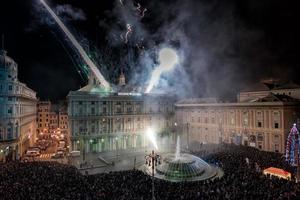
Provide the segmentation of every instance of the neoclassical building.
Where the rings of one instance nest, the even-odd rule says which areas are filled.
[[[7,56],[5,50],[1,50],[0,53],[0,160],[3,160],[4,157],[9,157],[13,159],[17,158],[23,154],[27,148],[35,142],[36,134],[36,104],[37,102],[36,93],[25,85],[25,84],[18,81],[18,68],[17,64],[14,60]]]
[[[222,142],[240,144],[252,146],[264,150],[284,153],[286,138],[294,122],[299,124],[300,108],[300,101],[289,96],[281,94],[275,94],[269,91],[264,97],[250,98],[250,95],[247,96],[252,100],[248,101],[229,103],[224,103],[209,99],[188,99],[180,101],[175,104],[175,120],[178,127],[186,142],[192,143],[194,141],[205,143],[218,143]]]
[[[143,94],[135,92],[129,92],[125,85],[125,76],[122,74],[119,81],[119,85],[116,92],[105,91],[95,79],[91,77],[88,85],[77,91],[71,91],[68,96],[68,105],[69,125],[71,136],[71,150],[84,150],[87,152],[99,152],[112,150],[125,149],[144,147],[148,145],[148,141],[145,134],[147,128],[152,127],[158,132],[168,128],[172,124],[171,120],[173,120],[175,98],[172,96],[153,94]]]

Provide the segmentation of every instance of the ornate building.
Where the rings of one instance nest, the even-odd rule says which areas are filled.
[[[174,111],[174,102],[175,100],[173,96],[148,94],[144,94],[133,92],[126,92],[125,80],[124,73],[120,77],[120,82],[118,88],[118,92],[111,92],[105,91],[95,79],[91,77],[88,85],[77,91],[71,91],[68,96],[68,109],[71,138],[71,150],[84,150],[87,152],[99,152],[111,150],[135,148],[144,147],[148,145],[145,134],[147,128],[152,127],[158,132],[168,128],[172,122]]]
[[[0,52],[0,160],[6,158],[14,159],[17,158],[23,154],[27,148],[35,142],[36,134],[36,105],[37,101],[35,92],[29,88],[23,83],[19,82],[17,77],[18,75],[18,67],[16,62],[12,59],[6,55],[6,51],[2,50]]]
[[[284,94],[275,94],[269,90],[263,97],[258,97],[254,91],[255,96],[247,95],[249,100],[243,99],[243,102],[225,103],[210,99],[188,99],[180,101],[175,104],[176,115],[175,120],[178,125],[179,129],[188,143],[195,141],[205,143],[218,143],[223,142],[240,144],[252,146],[263,150],[283,153],[285,148],[285,141],[293,123],[298,122],[300,117],[300,101]],[[300,91],[293,88],[296,94]],[[288,91],[292,90],[287,88]]]

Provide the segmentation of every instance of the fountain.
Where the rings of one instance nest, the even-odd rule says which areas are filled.
[[[177,136],[177,143],[176,147],[175,160],[178,160],[180,157],[180,136]]]
[[[186,153],[180,153],[180,138],[178,135],[177,139],[176,150],[175,155],[174,153],[170,154],[166,154],[161,165],[156,166],[154,174],[156,178],[162,179],[174,182],[187,181],[200,181],[209,179],[213,179],[217,177],[221,177],[223,175],[223,171],[219,167],[209,164],[200,158],[196,156]],[[152,175],[152,168],[147,166],[143,166],[143,171],[149,175]]]

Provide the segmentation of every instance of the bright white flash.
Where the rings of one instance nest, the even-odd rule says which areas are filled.
[[[153,129],[149,128],[146,130],[146,134],[148,138],[151,142],[155,148],[157,150],[158,150],[158,146],[155,138],[155,134]]]
[[[171,48],[164,48],[160,50],[159,55],[159,66],[155,69],[153,70],[149,84],[145,92],[148,93],[153,89],[153,87],[157,85],[159,81],[161,74],[168,71],[172,70],[179,62],[179,58],[176,51]]]

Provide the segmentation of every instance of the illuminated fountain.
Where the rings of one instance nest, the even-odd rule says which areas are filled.
[[[176,154],[168,154],[163,156],[163,160],[162,164],[155,167],[154,177],[174,182],[187,181],[200,181],[209,179],[213,179],[217,177],[221,177],[223,174],[222,170],[216,166],[211,165],[206,162],[200,158],[190,154],[186,153],[180,153],[180,138],[178,135],[176,149]],[[152,167],[144,166],[143,171],[149,175],[153,175],[151,168]]]

